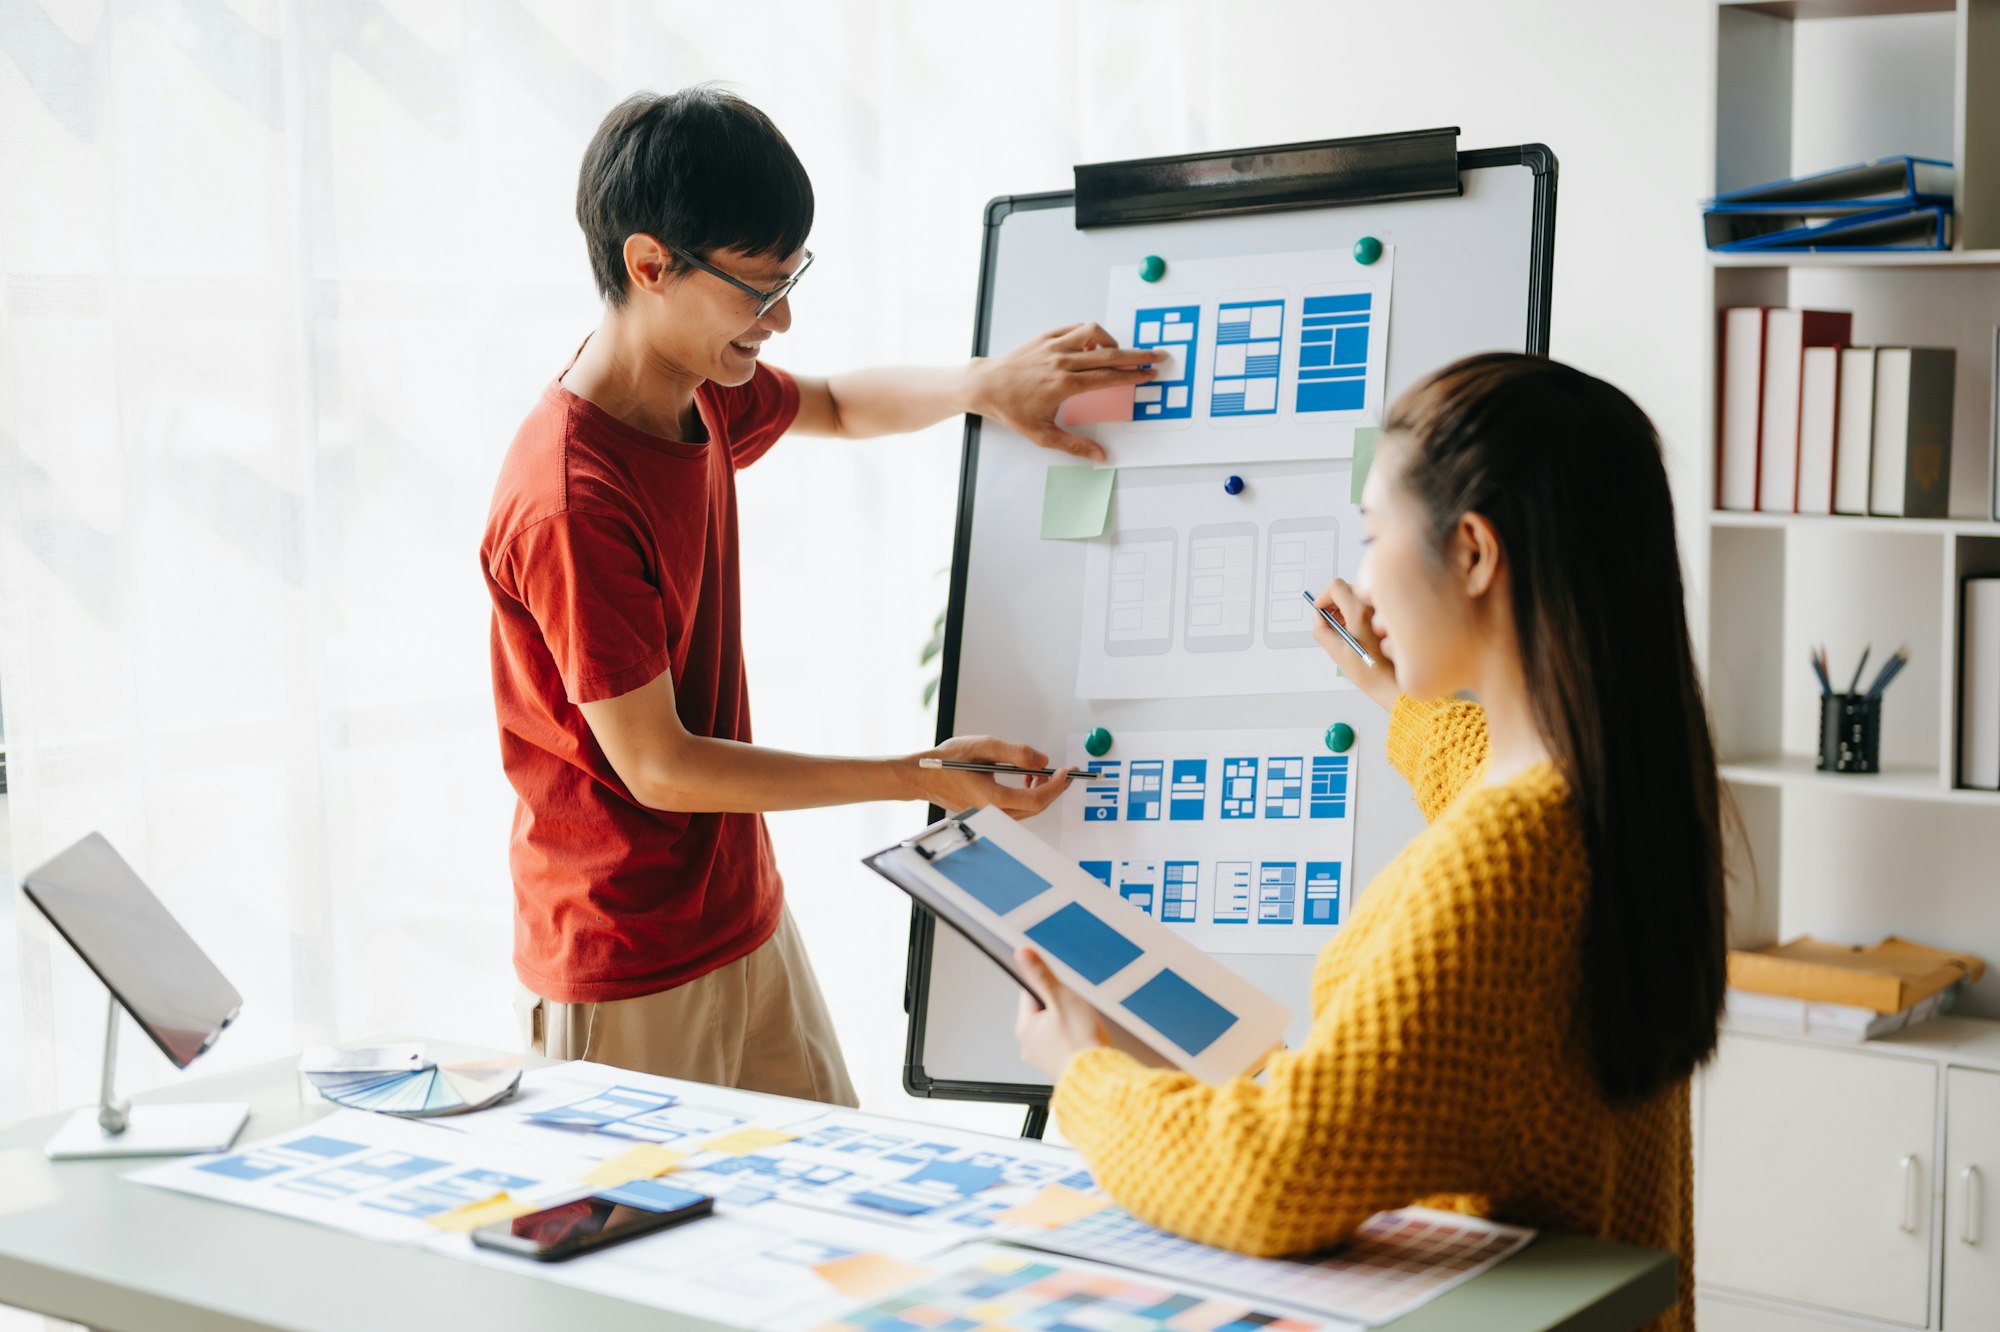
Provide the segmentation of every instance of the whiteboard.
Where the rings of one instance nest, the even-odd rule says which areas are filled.
[[[1538,147],[1461,153],[1462,196],[1077,230],[1070,193],[996,199],[989,207],[975,354],[1006,350],[1052,327],[1101,317],[1109,270],[1149,254],[1185,260],[1349,248],[1366,234],[1395,249],[1387,370],[1387,397],[1456,358],[1486,350],[1545,351],[1554,208],[1555,159]],[[1068,737],[1101,725],[1113,733],[1353,726],[1358,773],[1349,893],[1362,889],[1424,826],[1406,785],[1385,760],[1386,713],[1354,689],[1212,698],[1079,699],[1077,692],[1087,542],[1038,539],[1046,468],[1069,460],[1033,446],[997,422],[968,421],[940,703],[940,736],[984,734],[1028,742],[1059,756]],[[1012,1030],[1019,988],[971,945],[918,912],[913,923],[906,1003],[910,1017],[904,1083],[911,1094],[1034,1103],[1049,1093],[1044,1078],[1019,1060]],[[1122,469],[1117,490],[1211,480],[1219,522],[1232,516],[1222,480],[1321,473],[1345,495],[1350,463],[1246,463]],[[1309,1030],[1313,956],[1216,954],[1295,1013],[1286,1041],[1296,1046]],[[1359,533],[1341,530],[1339,570],[1351,578],[1359,558]],[[1058,813],[1053,809],[1027,825],[1055,843]]]

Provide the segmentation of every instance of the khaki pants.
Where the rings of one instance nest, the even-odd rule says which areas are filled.
[[[749,955],[683,985],[649,995],[600,1003],[565,1004],[547,1000],[517,986],[516,1009],[524,1044],[531,1053],[555,1059],[585,1059],[642,1072],[853,1107],[859,1104],[812,968],[787,908],[773,937]]]

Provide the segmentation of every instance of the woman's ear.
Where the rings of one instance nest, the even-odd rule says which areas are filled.
[[[1475,598],[1482,597],[1492,589],[1500,574],[1503,549],[1496,531],[1490,521],[1477,512],[1468,512],[1461,517],[1454,541],[1456,561],[1466,595]]]

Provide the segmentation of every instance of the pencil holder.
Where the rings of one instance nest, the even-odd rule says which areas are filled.
[[[1843,693],[1822,695],[1818,770],[1845,773],[1874,773],[1879,771],[1882,697]]]

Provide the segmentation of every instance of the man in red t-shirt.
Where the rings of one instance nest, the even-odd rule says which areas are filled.
[[[518,796],[511,849],[523,1039],[538,1053],[853,1105],[854,1094],[810,966],[786,912],[762,812],[871,800],[927,800],[950,809],[993,804],[1020,816],[1038,812],[1064,791],[1066,778],[1012,787],[982,775],[920,769],[917,756],[872,759],[807,756],[752,744],[741,643],[734,471],[754,463],[788,430],[852,438],[906,432],[967,412],[995,418],[1043,446],[1097,458],[1098,448],[1055,424],[1061,401],[1078,392],[1151,379],[1144,352],[1123,351],[1095,324],[1051,332],[1005,356],[952,367],[793,377],[760,361],[764,342],[790,326],[789,293],[811,261],[812,186],[787,141],[759,110],[707,86],[624,101],[602,123],[584,156],[576,206],[605,310],[597,329],[528,415],[504,461],[480,555],[494,609],[491,656],[503,762]],[[1044,767],[1040,751],[984,737],[956,737],[928,755]]]

